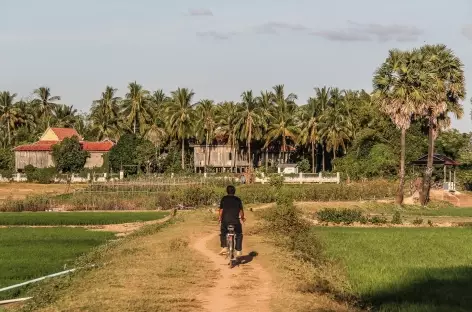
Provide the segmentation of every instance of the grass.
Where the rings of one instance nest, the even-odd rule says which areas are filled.
[[[472,228],[384,228],[380,229],[370,228],[315,228],[314,230],[324,242],[327,256],[336,261],[340,261],[345,268],[345,274],[351,286],[352,294],[359,298],[363,302],[374,307],[375,311],[410,311],[414,312],[431,311],[472,311]]]
[[[53,226],[76,225],[97,225],[118,224],[134,222],[138,222],[156,220],[164,217],[169,213],[165,212],[147,211],[145,212],[31,212],[9,213],[0,213],[0,225],[5,226],[21,226],[25,225],[32,226]]]
[[[78,257],[94,247],[101,244],[114,237],[114,234],[106,232],[95,232],[72,228],[47,228],[43,229],[33,228],[2,228],[0,232],[0,288],[16,284],[28,280],[54,273],[64,270],[64,267],[70,268],[76,259]],[[4,293],[0,293],[0,298],[11,298],[19,294],[17,290]]]
[[[178,217],[175,221],[165,225],[151,225],[101,251],[99,256],[92,261],[98,265],[95,269],[82,272],[77,275],[64,286],[46,285],[42,292],[46,294],[48,290],[54,290],[51,299],[45,302],[38,297],[31,302],[31,311],[144,311],[202,311],[202,302],[197,299],[197,295],[204,289],[212,286],[219,273],[210,266],[206,258],[198,252],[193,251],[189,245],[191,238],[207,233],[208,221],[202,212],[192,212]]]

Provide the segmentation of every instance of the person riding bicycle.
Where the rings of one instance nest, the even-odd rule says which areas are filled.
[[[228,247],[226,243],[226,236],[228,232],[228,225],[234,225],[235,236],[236,244],[235,248],[237,252],[237,257],[242,256],[242,243],[243,237],[241,219],[244,223],[245,220],[243,206],[241,199],[235,195],[236,191],[235,187],[231,185],[226,187],[227,194],[221,200],[219,208],[219,221],[221,225],[220,232],[220,240],[222,249],[220,254],[226,254],[228,251]]]

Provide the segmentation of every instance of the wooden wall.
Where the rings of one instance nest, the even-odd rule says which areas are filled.
[[[49,167],[54,166],[53,158],[52,157],[52,153],[47,151],[15,151],[15,168],[18,172],[18,170],[23,170],[25,166],[29,165],[33,165],[34,167],[41,168],[45,168]]]

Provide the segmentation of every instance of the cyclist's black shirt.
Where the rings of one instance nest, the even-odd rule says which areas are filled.
[[[220,209],[223,209],[222,218],[222,222],[226,224],[238,224],[240,223],[239,214],[243,207],[242,201],[237,196],[231,195],[225,195],[221,200],[220,205]]]

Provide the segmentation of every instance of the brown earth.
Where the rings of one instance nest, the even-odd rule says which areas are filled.
[[[0,183],[0,202],[10,199],[17,200],[23,199],[28,196],[39,195],[49,195],[47,194],[55,195],[73,192],[74,190],[86,188],[86,184],[46,184],[24,183],[13,183]]]

